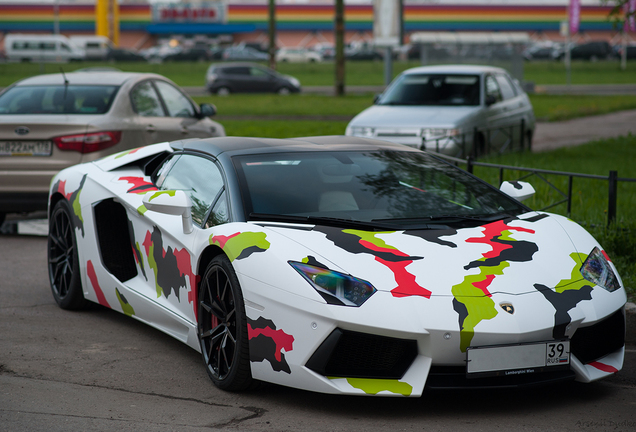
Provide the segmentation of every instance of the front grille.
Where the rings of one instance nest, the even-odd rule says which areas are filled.
[[[619,310],[611,316],[591,326],[579,328],[575,333],[571,340],[571,350],[573,355],[584,364],[597,360],[623,347],[625,343],[625,317],[622,310]]]
[[[309,369],[326,376],[360,378],[393,379],[400,379],[408,369],[417,355],[417,342],[413,340],[400,339],[336,329],[325,340],[308,361],[306,365]]]

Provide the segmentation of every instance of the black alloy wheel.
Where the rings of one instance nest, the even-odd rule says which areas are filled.
[[[51,287],[54,298],[61,308],[73,310],[82,309],[86,304],[83,294],[81,283],[77,246],[71,208],[66,200],[61,200],[55,206],[49,220],[48,251],[48,268]]]
[[[208,374],[216,386],[224,390],[237,391],[249,388],[252,383],[249,359],[249,353],[246,318],[241,290],[236,275],[228,258],[224,255],[219,255],[212,260],[206,269],[199,287],[198,300],[198,334],[203,358]]]

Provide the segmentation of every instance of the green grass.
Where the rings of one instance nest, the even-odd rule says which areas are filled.
[[[301,94],[285,96],[270,94],[255,95],[239,94],[221,97],[213,95],[193,98],[199,103],[206,102],[216,104],[221,121],[224,116],[242,116],[246,117],[261,116],[280,116],[309,117],[313,119],[332,119],[345,120],[351,118],[373,103],[374,94],[349,94],[341,98],[325,95]],[[604,114],[612,112],[630,109],[636,109],[636,97],[632,95],[602,96],[565,95],[529,95],[538,121],[559,121],[583,116]]]
[[[62,67],[66,72],[85,67],[98,66],[113,66],[125,71],[152,72],[166,76],[182,86],[202,86],[209,63],[197,62],[172,62],[157,64],[130,62],[113,63],[99,62],[85,62],[81,63],[55,64],[21,63],[0,63],[0,88],[26,77],[46,73],[58,73]],[[607,84],[636,83],[636,61],[629,61],[626,70],[621,70],[619,61],[606,61],[598,62],[572,61],[571,84]],[[282,63],[277,66],[279,72],[297,77],[304,86],[332,86],[335,79],[335,67],[333,62],[305,64]],[[345,85],[384,85],[384,63],[380,61],[358,61],[345,64]],[[563,62],[524,62],[524,80],[533,82],[538,85],[566,84],[566,70]],[[419,66],[419,61],[395,61],[393,65],[393,76],[409,68]]]

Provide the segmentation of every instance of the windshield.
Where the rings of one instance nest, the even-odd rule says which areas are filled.
[[[469,219],[487,219],[500,215],[515,215],[527,210],[519,203],[455,167],[423,153],[407,151],[373,151],[369,152],[317,152],[252,155],[235,157],[234,163],[239,175],[247,221],[258,219],[265,215],[285,215],[284,220],[294,220],[288,217],[331,218],[396,227],[420,226],[437,221],[450,222]]]
[[[109,110],[118,88],[117,86],[82,85],[53,85],[51,86],[15,86],[0,95],[0,114],[104,114]]]
[[[480,105],[479,76],[473,75],[429,74],[404,74],[399,77],[387,90],[377,103],[381,105],[410,105],[433,106],[476,106]]]

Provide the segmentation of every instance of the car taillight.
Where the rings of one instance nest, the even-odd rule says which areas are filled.
[[[98,132],[82,134],[62,136],[53,138],[53,142],[60,150],[77,151],[84,154],[102,150],[116,145],[121,139],[122,131],[105,131],[103,132]]]

